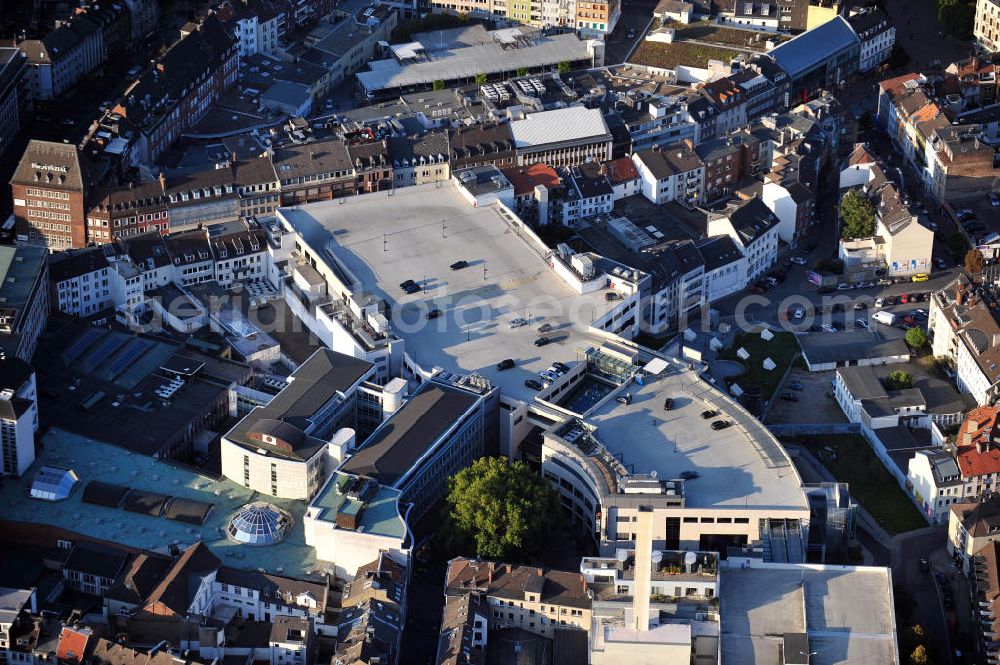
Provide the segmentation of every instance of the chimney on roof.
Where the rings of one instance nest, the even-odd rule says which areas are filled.
[[[964,304],[964,290],[962,287],[961,283],[957,283],[956,288],[955,300],[956,304],[960,306]]]
[[[164,173],[161,171],[158,176],[158,180],[160,185],[163,192],[165,195],[165,186],[166,188],[165,182],[166,182]]]

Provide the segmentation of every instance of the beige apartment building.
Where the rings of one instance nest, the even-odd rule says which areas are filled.
[[[460,557],[449,561],[446,579],[446,596],[476,595],[485,600],[488,607],[488,629],[519,628],[552,639],[556,629],[577,628],[588,631],[592,617],[592,599],[583,574]]]
[[[991,52],[1000,51],[1000,0],[977,0],[975,13],[973,34],[977,42],[985,49]]]

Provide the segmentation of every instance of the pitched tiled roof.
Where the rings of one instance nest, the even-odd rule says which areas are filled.
[[[197,589],[200,576],[218,569],[222,563],[201,541],[190,547],[181,554],[162,581],[154,589],[147,602],[147,606],[160,603],[177,613],[182,615],[186,613]]]
[[[605,163],[607,173],[609,181],[614,185],[624,182],[636,179],[640,176],[634,164],[629,157],[622,157]]]
[[[542,603],[590,609],[591,601],[585,580],[581,574],[531,566],[512,565],[459,557],[449,562],[446,584],[446,596],[479,590],[493,596],[515,600],[524,600],[525,593],[538,593]]]
[[[119,576],[108,592],[107,597],[136,605],[145,605],[148,598],[166,576],[172,567],[172,563],[170,559],[164,556],[146,553],[141,553],[136,556]]]
[[[982,406],[969,412],[959,431],[957,439],[957,459],[963,476],[967,478],[1000,472],[1000,443],[997,439],[1000,435],[997,429],[998,407]]]
[[[78,663],[83,660],[88,644],[92,635],[91,631],[84,629],[75,629],[70,627],[64,626],[60,633],[56,655],[57,660],[60,664],[65,663]]]
[[[557,172],[550,166],[540,162],[525,166],[512,167],[501,170],[513,185],[515,196],[523,196],[531,193],[537,185],[542,185],[551,190],[561,186],[561,180]]]

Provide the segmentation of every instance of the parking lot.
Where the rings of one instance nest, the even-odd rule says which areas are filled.
[[[968,237],[969,242],[974,245],[978,244],[986,237],[993,233],[1000,232],[1000,206],[994,207],[991,202],[988,192],[979,192],[965,197],[950,199],[949,201],[959,218],[961,227]],[[995,183],[996,187],[1000,188],[1000,183]]]
[[[832,395],[831,383],[836,372],[830,371],[812,373],[804,369],[794,368],[789,374],[785,382],[779,388],[769,408],[767,422],[774,424],[796,423],[800,424],[811,423],[842,423],[848,421]],[[780,395],[785,392],[789,392],[795,396],[798,401],[794,402],[781,399]],[[793,390],[788,387],[796,382],[802,386],[802,390]]]

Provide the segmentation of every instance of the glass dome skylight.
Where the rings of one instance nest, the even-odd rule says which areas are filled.
[[[68,498],[79,480],[74,471],[57,467],[43,466],[36,474],[30,489],[30,494],[32,498],[49,501],[58,501]]]
[[[251,545],[268,545],[280,542],[284,539],[286,531],[292,521],[290,515],[284,511],[266,502],[255,502],[246,505],[239,509],[230,522],[227,531],[229,535],[233,540]]]

